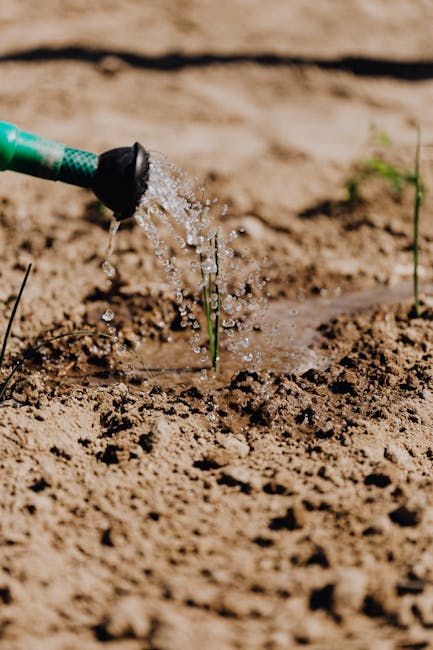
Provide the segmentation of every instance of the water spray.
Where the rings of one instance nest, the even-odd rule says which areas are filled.
[[[10,170],[42,178],[63,182],[92,190],[95,194],[114,214],[119,221],[133,216],[140,199],[147,190],[149,171],[149,154],[137,141],[133,146],[115,148],[98,155],[90,152],[68,147],[61,143],[22,131],[12,124],[0,121],[0,171]]]

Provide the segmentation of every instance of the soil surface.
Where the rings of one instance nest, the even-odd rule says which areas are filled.
[[[235,255],[263,260],[269,304],[266,325],[254,334],[266,360],[259,369],[243,365],[227,350],[228,334],[223,334],[220,369],[215,378],[190,350],[189,333],[180,327],[173,294],[149,242],[134,223],[123,224],[116,237],[112,261],[118,271],[109,286],[100,266],[106,257],[110,214],[85,190],[7,172],[0,174],[0,314],[3,332],[28,263],[34,265],[12,329],[2,377],[22,359],[0,406],[0,649],[8,650],[284,650],[305,647],[323,650],[420,650],[433,647],[433,435],[433,228],[431,191],[426,193],[421,218],[420,254],[421,310],[417,318],[411,294],[414,186],[403,177],[413,170],[417,123],[422,128],[422,174],[427,191],[431,186],[433,66],[431,1],[329,0],[309,4],[295,0],[198,2],[194,0],[140,3],[129,1],[0,2],[0,119],[94,153],[139,141],[207,182],[208,191],[230,206],[220,226],[239,235],[233,245]],[[60,339],[34,352],[36,343],[77,329],[109,331],[101,315],[112,309],[116,336],[142,357],[143,364],[111,340],[94,335]],[[370,159],[386,161],[385,174],[371,173]]]

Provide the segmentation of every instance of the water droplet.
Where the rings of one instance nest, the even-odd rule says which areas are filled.
[[[112,310],[108,309],[107,309],[102,316],[102,318],[105,322],[109,322],[113,320],[115,316],[114,312]]]
[[[113,219],[110,224],[110,233],[114,235],[116,234],[119,228],[120,224],[120,222],[115,219]]]
[[[105,260],[102,265],[102,269],[105,274],[109,277],[113,277],[116,273],[116,269],[115,268],[110,261],[106,260]]]

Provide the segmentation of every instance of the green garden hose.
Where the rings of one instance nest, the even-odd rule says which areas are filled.
[[[0,121],[0,171],[9,170],[47,179],[60,181],[93,190],[99,199],[113,211],[118,219],[128,218],[133,215],[141,197],[147,189],[149,166],[149,155],[137,141],[132,147],[122,147],[110,150],[100,155],[68,147],[63,144],[20,130],[12,124]]]

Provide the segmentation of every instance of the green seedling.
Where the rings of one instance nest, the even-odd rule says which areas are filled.
[[[213,370],[217,371],[219,356],[220,330],[221,298],[219,288],[219,274],[220,270],[219,255],[218,234],[216,233],[213,240],[213,250],[215,266],[215,273],[206,273],[204,267],[204,259],[202,254],[200,254],[200,265],[203,284],[202,293],[207,328],[209,340],[209,353]]]
[[[152,378],[153,376],[144,364],[140,356],[131,348],[126,343],[119,341],[118,337],[96,330],[78,330],[59,334],[39,342],[30,348],[14,365],[3,381],[0,381],[0,402],[4,401],[7,388],[15,375],[22,367],[26,360],[30,359],[36,355],[38,351],[56,341],[65,338],[77,338],[85,336],[95,336],[109,340],[119,345],[139,362],[141,367]],[[32,265],[29,264],[14,304],[8,323],[0,355],[0,372],[2,371],[8,342],[10,335],[14,319],[22,297],[31,269]]]
[[[14,319],[24,291],[32,266],[33,265],[29,264],[26,270],[26,272],[18,293],[16,298],[14,304],[7,326],[4,338],[0,355],[0,373],[2,370],[5,356],[10,335]],[[3,395],[4,391],[2,390],[1,394]]]
[[[420,213],[424,195],[424,187],[420,170],[421,131],[418,127],[415,154],[414,170],[401,169],[389,163],[378,157],[373,157],[363,162],[358,173],[346,182],[347,203],[352,210],[359,203],[360,195],[360,185],[370,177],[380,177],[388,182],[395,197],[399,199],[405,186],[410,185],[415,188],[413,210],[413,283],[414,311],[416,316],[420,317],[419,280],[419,227]],[[392,142],[385,133],[379,132],[374,128],[372,134],[374,140],[383,145],[388,145]]]
[[[347,181],[345,186],[346,192],[346,202],[352,210],[360,202],[360,187],[368,178],[375,177],[381,178],[388,182],[395,198],[400,199],[402,191],[406,184],[416,185],[415,173],[409,170],[401,169],[385,161],[378,157],[374,157],[364,161],[358,173]]]
[[[420,159],[421,137],[420,129],[418,128],[415,154],[414,175],[415,190],[414,199],[414,216],[413,223],[414,227],[413,240],[413,278],[414,306],[416,318],[420,316],[419,285],[418,271],[419,257],[419,226],[420,210],[422,205],[424,193],[423,183],[420,172]]]
[[[360,191],[361,187],[366,180],[372,177],[380,178],[389,183],[393,196],[397,199],[401,198],[402,191],[407,184],[411,185],[415,185],[415,174],[413,171],[401,168],[384,160],[380,155],[375,155],[362,161],[356,173],[346,181],[345,187],[346,191],[346,197],[345,201],[352,210],[360,201]],[[369,130],[369,143],[370,147],[388,147],[393,144],[392,140],[386,132],[381,130],[374,124],[371,124]]]
[[[202,297],[208,335],[209,341],[209,354],[213,370],[216,371],[218,367],[219,356],[220,336],[221,302],[221,298],[219,285],[220,271],[219,242],[217,231],[209,242],[210,252],[213,255],[215,272],[210,272],[206,269],[205,256],[200,251],[200,269],[202,281]],[[203,188],[201,200],[201,216],[203,213],[206,205],[205,196],[205,188]]]

